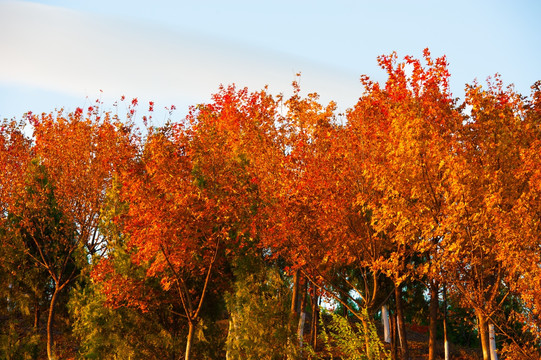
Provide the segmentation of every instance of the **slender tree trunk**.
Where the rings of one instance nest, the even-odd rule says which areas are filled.
[[[445,360],[449,360],[449,347],[447,331],[447,299],[446,288],[445,286],[443,287],[444,313],[443,325],[444,333],[444,348]]]
[[[189,324],[189,329],[187,339],[185,355],[185,360],[189,360],[190,358],[191,348],[193,340],[194,326],[193,320],[192,322],[190,319]]]
[[[488,329],[489,336],[490,352],[490,356],[491,360],[498,360],[497,352],[496,349],[495,332],[494,328],[494,324],[490,323],[489,322]]]
[[[363,316],[362,321],[364,335],[365,345],[366,354],[369,360],[373,360],[373,355],[370,348],[370,340],[368,320],[365,316]]]
[[[39,298],[36,296],[34,303],[34,322],[33,327],[35,331],[37,331],[39,326],[40,313]]]
[[[396,314],[392,314],[390,318],[391,322],[391,352],[391,359],[393,360],[397,360],[398,358],[398,334],[397,327]]]
[[[50,302],[49,309],[47,324],[47,355],[49,360],[54,360],[57,358],[53,352],[54,339],[53,336],[53,330],[54,314],[55,306],[60,289],[59,289],[58,285],[56,285]]]
[[[312,316],[310,338],[311,336],[311,345],[315,351],[317,345],[317,331],[318,319],[319,311],[318,304],[319,298],[314,288],[312,299]]]
[[[449,360],[449,346],[447,334],[447,321],[445,318],[443,322],[444,338],[444,358],[445,360]]]
[[[436,355],[436,340],[437,322],[439,303],[438,295],[439,289],[439,284],[435,281],[430,281],[429,286],[430,295],[429,312],[430,317],[429,330],[429,360],[434,360]]]
[[[233,333],[233,314],[231,314],[228,323],[228,330],[226,348],[226,360],[230,360],[231,356],[231,352],[233,339],[234,334]]]
[[[295,270],[293,277],[293,284],[291,304],[289,320],[289,328],[292,333],[296,325],[298,313],[298,296],[299,288],[300,270]],[[288,337],[287,343],[288,348],[293,340],[294,341],[292,337]],[[289,353],[287,357],[288,360],[293,359]]]
[[[389,313],[387,305],[383,305],[382,308],[381,312],[382,316],[382,322],[384,330],[384,342],[389,343],[391,343],[391,335],[389,321]]]
[[[396,309],[397,321],[397,328],[399,336],[400,341],[401,355],[402,360],[409,360],[409,351],[407,341],[405,324],[403,311],[402,304],[402,287],[403,286],[399,285],[395,287]]]
[[[296,270],[294,274],[293,281],[292,297],[291,306],[291,314],[293,319],[296,317],[298,304],[298,300],[299,280],[299,270]]]
[[[489,350],[489,341],[487,321],[485,316],[481,310],[475,310],[476,313],[478,321],[479,332],[483,355],[483,360],[488,360],[490,359]]]
[[[301,288],[302,290],[301,298],[300,313],[299,321],[298,326],[298,336],[300,348],[303,346],[304,330],[306,315],[306,310],[305,312],[306,304],[307,283],[307,279],[305,278]]]

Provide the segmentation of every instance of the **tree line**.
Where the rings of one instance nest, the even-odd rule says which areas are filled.
[[[0,359],[62,358],[143,359],[195,359],[410,358],[407,327],[426,326],[429,334],[428,359],[436,359],[438,339],[481,348],[482,358],[534,359],[540,357],[541,249],[541,82],[535,83],[529,97],[517,93],[497,76],[482,84],[467,85],[464,101],[451,96],[447,58],[433,58],[426,49],[422,60],[407,56],[400,61],[395,53],[377,58],[388,79],[383,84],[361,76],[362,92],[356,105],[339,115],[335,103],[321,104],[317,94],[303,95],[296,81],[292,97],[221,86],[210,102],[192,107],[184,119],[153,127],[153,102],[146,113],[135,98],[113,106],[127,105],[126,116],[105,109],[100,101],[87,108],[43,114],[28,113],[20,120],[3,120],[0,130],[0,280]],[[387,339],[391,345],[385,345],[374,324],[390,319]],[[142,129],[136,126],[139,111],[144,112]],[[335,316],[322,302],[337,304]],[[489,344],[495,333],[498,350]]]

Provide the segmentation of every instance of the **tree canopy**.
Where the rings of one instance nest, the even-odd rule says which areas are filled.
[[[498,353],[507,358],[537,358],[540,354],[541,269],[541,84],[536,82],[529,97],[517,93],[497,75],[484,84],[467,84],[465,100],[454,98],[449,87],[450,76],[446,57],[433,58],[427,49],[422,59],[392,54],[377,58],[388,79],[380,84],[363,75],[359,101],[343,115],[336,112],[336,103],[322,104],[317,94],[304,95],[295,80],[291,97],[222,86],[209,103],[192,106],[186,118],[157,127],[147,117],[141,130],[135,126],[137,99],[132,99],[125,119],[104,110],[100,101],[88,108],[39,115],[28,113],[20,122],[3,120],[0,130],[0,277],[6,285],[0,292],[0,358],[89,358],[120,358],[139,355],[148,358],[298,358],[328,355],[409,358],[407,335],[416,326],[429,326],[428,359],[436,359],[439,328],[460,328],[468,316],[468,332],[479,337],[479,356],[487,360],[495,350],[490,339],[495,328]],[[390,308],[393,340],[387,347],[379,343],[374,324]],[[320,314],[320,299],[337,304],[337,312],[361,326]],[[146,339],[133,331],[134,325],[153,335]],[[304,332],[306,317],[312,319],[308,335]]]

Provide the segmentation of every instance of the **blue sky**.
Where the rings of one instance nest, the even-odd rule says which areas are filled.
[[[505,84],[514,83],[518,92],[529,95],[531,85],[541,78],[541,1],[502,1],[391,1],[317,1],[294,0],[259,1],[211,0],[189,1],[116,1],[94,0],[8,1],[0,0],[0,118],[19,118],[28,110],[39,113],[62,107],[72,110],[101,97],[107,108],[122,96],[139,98],[141,102],[155,101],[158,110],[175,103],[181,117],[190,105],[207,101],[220,84],[235,83],[255,91],[268,84],[272,93],[289,93],[295,73],[302,72],[301,85],[305,92],[319,92],[323,101],[336,100],[340,109],[351,107],[362,92],[359,82],[360,75],[366,74],[376,80],[385,81],[385,73],[377,67],[376,56],[396,51],[401,58],[406,55],[421,56],[423,48],[429,47],[434,57],[446,54],[450,65],[452,90],[455,96],[463,98],[463,86],[476,78],[482,83],[489,76],[500,72]]]

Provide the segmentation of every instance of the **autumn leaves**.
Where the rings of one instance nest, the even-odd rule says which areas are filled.
[[[441,288],[458,295],[464,307],[473,309],[478,319],[484,357],[488,358],[488,324],[496,324],[502,337],[509,336],[509,350],[520,354],[527,338],[510,334],[505,327],[504,303],[511,298],[523,305],[514,315],[534,339],[538,334],[537,312],[540,304],[539,231],[541,220],[540,124],[539,85],[529,100],[504,87],[498,77],[492,80],[486,89],[476,84],[468,87],[464,104],[451,97],[446,59],[433,59],[427,50],[422,61],[407,56],[401,63],[394,54],[377,59],[389,77],[383,85],[362,76],[364,91],[357,104],[343,116],[336,115],[334,104],[321,105],[315,93],[301,98],[298,86],[289,100],[263,91],[252,93],[232,87],[221,88],[209,104],[196,105],[184,120],[157,128],[147,125],[145,137],[138,134],[132,122],[137,104],[132,102],[126,123],[96,106],[89,110],[30,117],[34,137],[27,138],[18,124],[4,122],[0,139],[0,160],[3,170],[0,179],[4,257],[12,251],[39,266],[52,285],[49,298],[48,355],[53,358],[53,320],[57,295],[91,270],[93,281],[100,284],[109,304],[151,311],[161,306],[187,325],[185,359],[190,358],[194,333],[207,297],[231,289],[235,264],[243,256],[258,256],[268,261],[278,261],[286,271],[296,271],[312,283],[311,288],[338,299],[363,321],[365,310],[370,316],[394,298],[392,312],[404,326],[401,289],[407,284],[423,282],[429,290],[433,307],[431,333],[435,336]],[[127,268],[139,268],[138,278],[130,278]],[[401,357],[408,358],[408,347],[403,343]],[[404,328],[397,330],[405,340]]]

